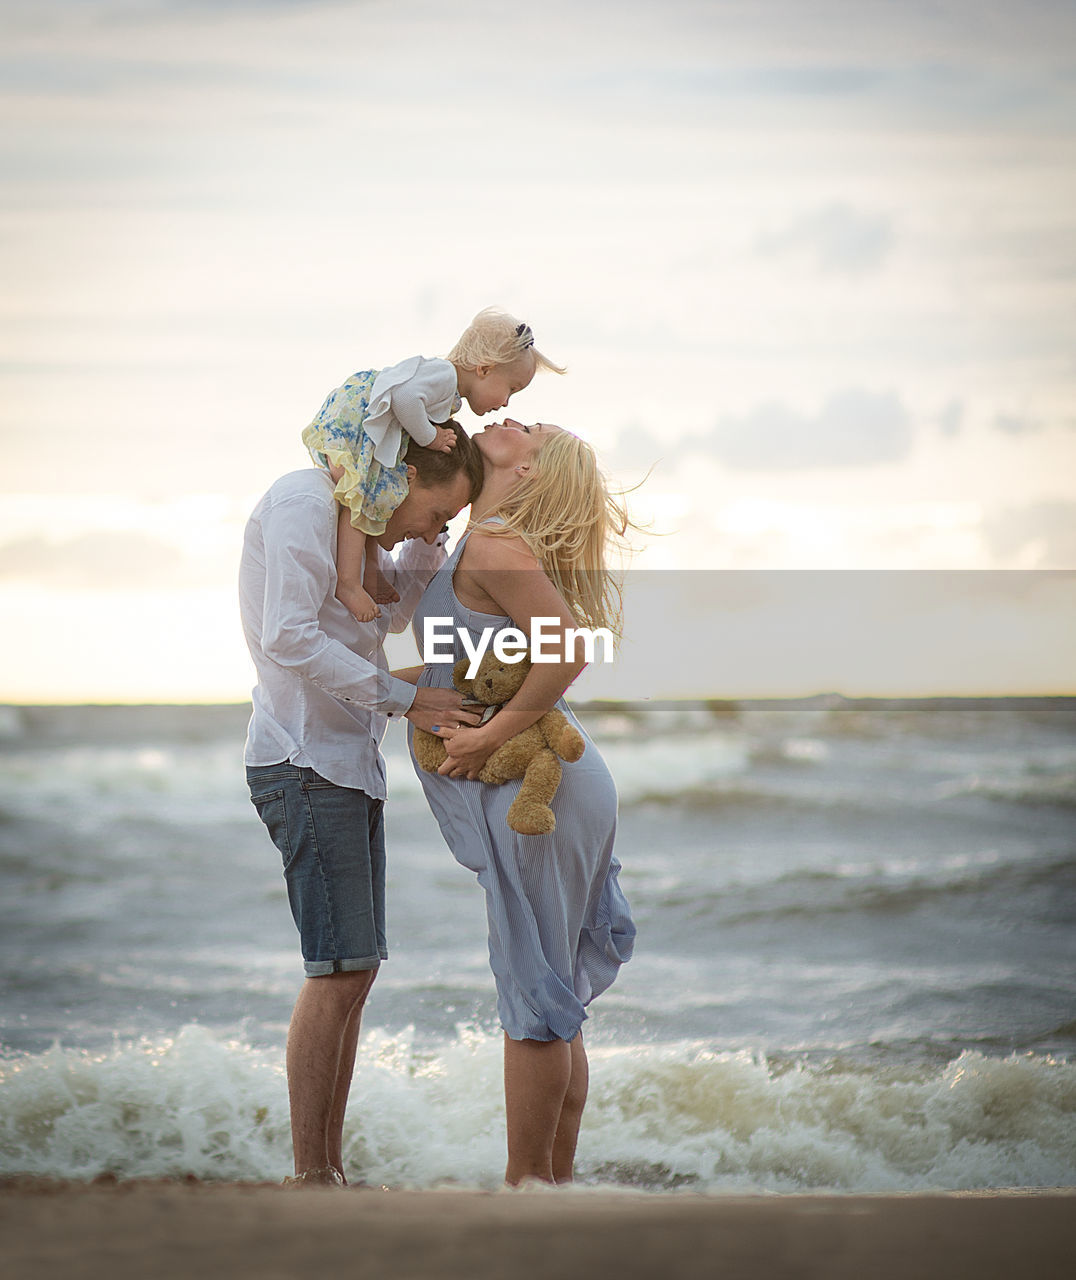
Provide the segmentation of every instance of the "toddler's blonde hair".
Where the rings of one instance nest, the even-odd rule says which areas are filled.
[[[526,542],[564,599],[577,622],[591,628],[608,627],[618,639],[622,633],[622,594],[620,584],[608,568],[608,552],[612,544],[623,546],[628,527],[633,527],[621,494],[612,493],[600,468],[593,447],[566,430],[553,435],[534,456],[528,474],[485,518],[500,516],[502,525],[482,525],[483,533],[519,536]]]
[[[447,361],[460,368],[475,369],[481,366],[498,366],[511,364],[529,351],[535,361],[535,370],[544,369],[560,374],[565,372],[564,368],[553,363],[536,348],[530,327],[505,311],[495,307],[488,307],[478,313],[447,356]]]

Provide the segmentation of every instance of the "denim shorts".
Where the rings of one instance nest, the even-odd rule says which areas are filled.
[[[288,896],[300,938],[306,976],[319,977],[342,971],[375,969],[387,955],[385,928],[385,855],[383,803],[360,790],[334,785],[312,769],[287,763],[246,767],[252,801],[282,857]]]

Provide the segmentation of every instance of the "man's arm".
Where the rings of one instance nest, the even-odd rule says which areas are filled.
[[[375,546],[379,557],[379,568],[400,596],[398,601],[381,605],[382,617],[388,624],[388,631],[399,634],[409,625],[421,597],[433,575],[444,563],[446,558],[444,546],[448,534],[442,533],[433,547],[420,539],[410,539],[404,543],[394,558],[384,551],[371,539],[367,542],[367,555]]]
[[[392,677],[379,649],[373,661],[359,655],[323,631],[318,614],[333,590],[331,554],[322,527],[327,517],[323,505],[299,498],[275,502],[263,515],[262,525],[266,563],[265,596],[263,608],[262,646],[269,659],[298,673],[334,697],[384,714],[404,715],[414,701],[415,688]],[[334,507],[328,518],[336,518]]]
[[[262,525],[266,566],[266,583],[263,610],[262,648],[272,661],[296,671],[333,696],[383,714],[404,716],[419,728],[432,729],[435,724],[475,723],[477,718],[462,710],[462,696],[454,689],[420,688],[391,676],[379,645],[374,662],[362,657],[321,630],[319,612],[332,591],[331,544],[326,538],[324,521],[335,519],[335,506],[328,515],[319,504],[296,498],[274,504],[264,515]],[[423,545],[430,554],[437,549]]]

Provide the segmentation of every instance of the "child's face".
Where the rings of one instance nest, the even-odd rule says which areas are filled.
[[[535,370],[533,357],[525,353],[510,364],[493,366],[480,366],[474,370],[474,379],[470,390],[466,397],[469,407],[476,415],[480,416],[506,407],[512,395],[528,386],[533,378]]]

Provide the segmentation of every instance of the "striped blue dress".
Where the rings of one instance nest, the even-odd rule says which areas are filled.
[[[476,874],[486,898],[490,963],[495,978],[501,1024],[511,1039],[573,1040],[587,1016],[584,1007],[611,984],[632,952],[635,930],[627,902],[618,884],[619,863],[612,853],[618,808],[615,786],[604,761],[562,698],[557,705],[585,737],[585,751],[577,763],[562,762],[563,777],[552,803],[557,829],[550,835],[520,835],[506,825],[507,812],[520,786],[517,780],[499,786],[427,773],[415,766],[431,809],[456,860]],[[455,596],[451,579],[466,541],[466,534],[427,588],[413,621],[420,648],[424,617],[451,618],[458,658],[466,655],[455,628],[466,627],[475,643],[486,626],[512,626],[510,619],[476,612],[463,606]],[[419,684],[451,688],[453,663],[427,665]]]

